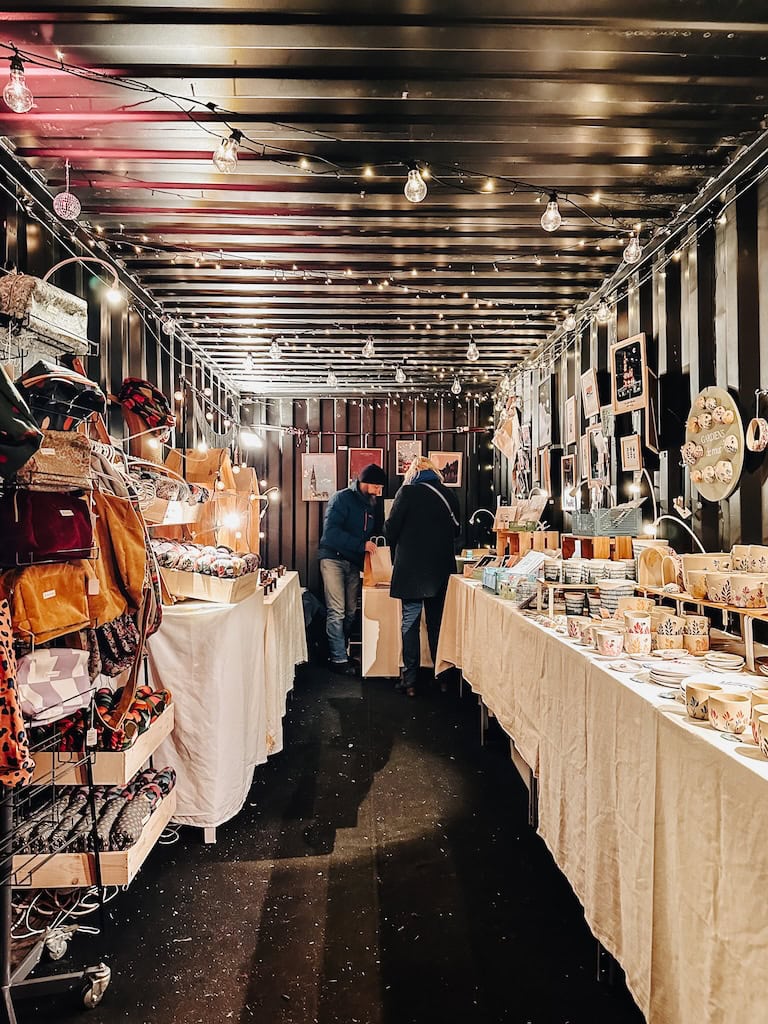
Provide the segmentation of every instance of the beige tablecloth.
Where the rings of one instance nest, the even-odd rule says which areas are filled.
[[[367,678],[376,677],[398,677],[402,664],[402,610],[401,601],[390,596],[388,587],[362,587],[362,675]],[[421,666],[432,666],[425,620],[422,612],[420,639],[421,643]]]
[[[267,751],[270,755],[283,750],[283,732],[282,723],[286,708],[286,697],[293,687],[296,666],[307,661],[308,657],[301,592],[298,573],[293,571],[285,574],[278,582],[277,589],[264,600],[266,609],[265,652],[267,731],[266,739]]]
[[[732,745],[704,724],[690,722],[682,705],[660,698],[660,688],[614,672],[567,640],[557,636],[469,581],[454,577],[450,582],[438,653],[439,668],[457,665],[539,776],[539,832],[580,899],[590,928],[625,968],[630,989],[650,1024],[762,1024],[768,1017],[765,1005],[768,977],[768,846],[762,831],[768,787],[768,766],[749,738]]]

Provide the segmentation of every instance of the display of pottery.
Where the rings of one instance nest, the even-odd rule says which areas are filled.
[[[694,399],[686,424],[685,442],[681,448],[682,463],[689,469],[691,481],[701,497],[714,502],[722,500],[730,495],[737,485],[743,468],[745,441],[744,429],[737,405],[726,389],[712,386],[704,389]]]

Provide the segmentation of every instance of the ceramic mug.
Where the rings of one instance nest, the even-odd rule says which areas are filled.
[[[723,692],[711,695],[708,699],[708,711],[710,724],[718,731],[739,734],[743,733],[750,721],[751,713],[751,700],[749,695],[743,693]]]
[[[671,635],[658,632],[655,634],[656,638],[655,649],[660,650],[680,650],[684,649],[684,637],[681,633]]]
[[[684,634],[692,635],[709,635],[709,620],[705,615],[687,614],[684,617],[684,626],[683,630]]]
[[[749,545],[749,562],[748,571],[754,573],[768,573],[768,546],[756,545]]]
[[[599,654],[607,656],[615,657],[621,654],[623,649],[624,635],[621,631],[610,629],[598,628],[593,630],[596,640],[597,649]]]
[[[757,704],[752,706],[751,721],[751,725],[753,740],[759,746],[760,743],[758,731],[758,721],[760,716],[768,716],[768,704]]]
[[[730,573],[722,572],[707,572],[706,577],[707,595],[709,600],[717,603],[729,605],[732,597],[731,590],[731,577]]]
[[[683,645],[685,650],[694,655],[701,655],[707,653],[710,649],[710,642],[709,635],[705,634],[683,634]]]
[[[650,655],[652,648],[652,636],[650,632],[646,633],[637,633],[627,632],[624,636],[624,650],[627,655]]]
[[[718,684],[697,681],[693,679],[685,683],[685,690],[686,712],[691,719],[704,721],[708,720],[708,699],[712,694],[722,692],[723,687]]]
[[[623,597],[618,600],[617,612],[622,615],[628,612],[640,612],[648,614],[655,608],[655,602],[652,598],[629,597]]]
[[[768,690],[764,689],[754,689],[750,694],[753,706],[757,704],[768,704]]]
[[[768,587],[768,576],[755,573],[736,573],[731,576],[731,601],[734,606],[742,608],[764,608],[766,604],[766,591]]]
[[[628,612],[624,612],[623,617],[627,634],[651,634],[651,617],[649,613],[637,612],[632,611]]]
[[[659,634],[666,635],[682,635],[685,627],[685,618],[683,617],[669,614],[658,625],[657,630]]]
[[[584,616],[567,616],[567,629],[569,637],[576,640],[583,641],[584,631],[591,626],[591,618]]]
[[[687,573],[687,591],[691,597],[697,600],[705,600],[707,597],[706,571],[698,570],[692,570]]]
[[[768,715],[759,716],[757,723],[758,743],[761,753],[768,759]]]
[[[739,572],[744,572],[749,571],[749,564],[750,558],[749,549],[749,545],[734,545],[731,550],[731,566],[734,571]]]

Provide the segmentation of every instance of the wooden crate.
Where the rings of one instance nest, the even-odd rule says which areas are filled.
[[[93,769],[94,783],[98,785],[125,785],[134,777],[173,730],[175,713],[175,705],[171,704],[155,719],[147,730],[141,734],[130,749],[123,751],[97,751],[94,756]],[[35,754],[35,770],[32,782],[54,781],[56,785],[87,785],[87,769],[82,752],[47,752]]]
[[[88,887],[96,884],[95,855],[91,853],[26,854],[14,854],[12,868],[15,888],[61,888]],[[127,885],[131,883],[175,812],[176,804],[176,793],[174,789],[155,810],[136,844],[128,850],[102,853],[100,857],[102,880],[103,885]]]
[[[572,557],[576,549],[576,541],[580,542],[583,557],[588,558],[613,559],[613,560],[633,558],[632,537],[604,537],[600,536],[590,537],[579,537],[569,534],[562,534],[562,554],[564,559]]]
[[[531,550],[541,552],[547,550],[557,550],[560,545],[560,535],[558,531],[518,531],[496,530],[497,538],[496,552],[501,556],[507,553],[521,555]]]
[[[197,522],[200,512],[200,504],[191,505],[187,502],[155,498],[141,511],[147,526],[157,526],[180,525]]]
[[[189,572],[166,568],[161,568],[161,574],[170,594],[175,597],[184,599],[188,598],[222,604],[232,604],[237,603],[251,596],[259,590],[258,573],[254,572],[232,579],[226,579],[203,575],[202,573]]]

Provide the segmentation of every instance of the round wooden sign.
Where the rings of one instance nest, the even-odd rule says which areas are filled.
[[[686,439],[681,451],[683,461],[689,471],[692,484],[702,498],[714,502],[720,501],[729,496],[737,486],[743,468],[745,441],[743,425],[737,405],[726,389],[713,386],[702,390],[693,401],[686,425]]]

